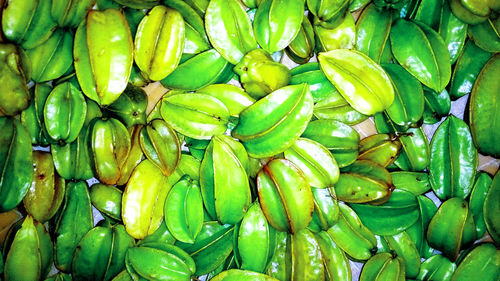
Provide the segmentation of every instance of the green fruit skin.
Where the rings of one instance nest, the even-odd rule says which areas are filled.
[[[333,120],[316,120],[309,123],[302,136],[318,142],[330,150],[340,168],[345,167],[353,163],[357,158],[359,153],[358,148],[360,140],[360,136],[358,132],[349,126],[341,122]]]
[[[185,25],[182,15],[176,10],[160,5],[158,5],[149,11],[147,15],[142,19],[137,28],[137,32],[135,36],[135,42],[134,59],[136,64],[145,76],[154,81],[160,80],[172,73],[179,63],[184,48],[185,34]]]
[[[243,219],[237,235],[237,251],[239,258],[241,261],[241,269],[264,273],[275,251],[274,250],[276,246],[276,230],[269,225],[260,207],[259,203],[254,203],[248,210]]]
[[[111,227],[97,226],[90,230],[79,242],[73,257],[72,266],[72,277],[78,280],[109,280],[125,268],[125,258],[129,248],[133,247],[135,243],[134,239],[127,234],[123,225],[116,225]]]
[[[23,199],[24,206],[28,213],[36,220],[43,223],[53,217],[63,201],[65,190],[65,180],[59,176],[55,170],[51,154],[47,152],[35,151],[33,153],[34,164],[34,176],[32,185],[25,197]]]
[[[195,240],[203,225],[203,205],[202,196],[198,182],[185,175],[170,190],[165,202],[164,211],[165,221],[169,230],[177,240],[187,243],[194,243]]]
[[[454,272],[456,269],[456,264],[450,261],[445,257],[441,255],[434,255],[422,263],[420,271],[416,278],[419,280],[437,280],[450,281]]]
[[[451,75],[451,67],[448,50],[442,38],[434,31],[425,25],[414,22],[398,19],[391,29],[390,37],[393,54],[397,61],[409,72],[425,85],[436,91],[442,91],[448,83]]]
[[[496,144],[499,136],[498,132],[500,117],[500,107],[497,101],[499,99],[498,94],[500,87],[500,82],[495,78],[500,72],[500,55],[498,53],[488,61],[479,74],[471,93],[469,108],[469,117],[472,136],[474,143],[478,149],[483,154],[495,157],[500,157],[500,150]]]
[[[120,178],[124,162],[130,150],[131,143],[130,136],[126,128],[121,122],[114,118],[104,119],[99,119],[95,118],[90,125],[89,136],[89,141],[90,149],[92,154],[94,171],[98,179],[105,184],[115,184]]]
[[[30,188],[33,178],[33,159],[30,135],[24,126],[17,120],[4,117],[0,117],[0,130],[3,134],[0,134],[0,168],[2,172],[0,174],[0,211],[4,212],[13,209],[19,204]]]
[[[476,234],[474,222],[468,206],[467,202],[460,198],[454,197],[444,202],[440,207],[430,222],[427,231],[427,239],[431,247],[443,251],[443,254],[453,261],[457,258],[459,252],[462,246],[466,246],[475,240]]]
[[[25,49],[31,49],[36,47],[43,43],[49,38],[56,28],[56,23],[51,16],[51,1],[40,1],[36,0],[26,1],[23,0],[19,1],[9,1],[9,3],[3,7],[2,24],[3,33],[8,40],[20,45]]]
[[[73,33],[60,29],[55,31],[49,39],[35,48],[27,50],[27,55],[31,61],[32,69],[32,79],[36,82],[43,82],[56,79],[71,71],[73,59]]]
[[[122,191],[114,186],[106,185],[100,183],[96,183],[90,187],[89,195],[92,205],[102,213],[110,217],[115,220],[121,220],[121,211]]]
[[[497,172],[495,176],[488,192],[485,199],[483,207],[483,211],[484,221],[487,229],[494,242],[497,247],[500,243],[500,221],[496,215],[500,207],[498,203],[498,197],[500,193],[500,173]]]
[[[302,0],[281,1],[271,0],[263,0],[258,7],[254,19],[253,30],[257,41],[262,48],[269,53],[273,53],[282,50],[291,43],[296,36],[300,29],[304,12],[304,1]],[[283,13],[287,15],[287,17],[282,17]]]
[[[62,271],[67,272],[71,272],[71,264],[76,247],[80,240],[93,226],[92,208],[87,185],[84,181],[79,182],[69,182],[66,187],[65,199],[62,211],[57,220],[56,225],[56,229],[54,261],[57,268]]]
[[[177,242],[175,244],[191,255],[196,264],[196,271],[194,274],[198,276],[206,274],[214,270],[222,264],[230,254],[233,249],[233,240],[234,226],[230,225],[222,225],[216,221],[208,221],[203,223],[203,227],[193,245],[192,244]]]
[[[472,280],[478,277],[480,280],[491,281],[500,279],[500,250],[496,249],[494,245],[490,243],[484,243],[486,244],[481,244],[468,253],[458,266],[455,271],[451,279],[453,281]]]
[[[450,115],[438,128],[435,133],[431,142],[431,154],[429,168],[429,178],[431,186],[436,194],[440,199],[445,200],[454,197],[459,197],[464,199],[470,194],[474,179],[478,162],[478,154],[473,142],[472,136],[466,123],[457,117]]]
[[[298,85],[292,85],[281,88],[273,92],[257,102],[250,106],[240,114],[239,123],[232,132],[232,136],[242,141],[249,155],[257,158],[273,156],[284,151],[292,145],[299,137],[305,129],[312,115],[313,107],[313,100],[306,83]]]
[[[124,123],[127,128],[131,127],[138,124],[145,125],[146,123],[146,110],[148,102],[148,97],[144,90],[139,87],[135,86],[131,84],[128,84],[125,90],[118,99],[108,106],[105,109],[107,113]]]
[[[313,196],[309,184],[303,174],[294,164],[287,160],[281,159],[275,159],[264,166],[257,176],[257,188],[260,202],[264,213],[270,224],[279,231],[287,231],[292,233],[296,233],[307,226],[311,220],[314,207]]]
[[[56,21],[59,26],[63,27],[67,27],[76,28],[84,19],[88,12],[96,2],[96,0],[85,0],[73,2],[74,1],[60,0],[53,0],[51,8],[51,17]]]
[[[22,50],[11,44],[0,43],[0,84],[3,85],[0,95],[0,116],[13,116],[17,114],[28,107],[30,103],[30,96],[27,85],[27,82],[30,78],[30,63],[27,57],[23,55]]]
[[[83,95],[78,89],[69,82],[64,82],[64,83],[57,85],[50,93],[45,102],[44,111],[44,122],[47,133],[54,142],[58,142],[59,144],[72,143],[78,136],[84,125],[87,111],[87,104]]]
[[[76,31],[73,51],[75,64],[75,72],[83,92],[86,96],[95,101],[102,106],[106,106],[114,102],[126,88],[128,80],[130,76],[133,63],[133,43],[130,29],[125,17],[121,11],[114,9],[108,9],[104,11],[92,10],[87,14],[86,20],[81,23]]]
[[[376,62],[380,63],[383,52],[387,42],[388,42],[390,27],[392,23],[392,15],[387,11],[379,11],[374,4],[373,4],[366,7],[361,14],[356,24],[356,29],[357,33],[355,46],[360,51],[367,55]]]
[[[289,84],[290,78],[291,77],[289,69],[279,62],[275,62],[269,54],[261,49],[256,49],[247,53],[240,62],[235,66],[234,70],[240,77],[240,81],[247,92],[252,96],[256,98],[260,98],[272,92]]]
[[[21,112],[21,122],[26,128],[30,134],[33,145],[38,145],[45,146],[49,144],[50,139],[48,135],[44,124],[43,117],[43,110],[45,102],[48,96],[52,90],[51,86],[44,84],[36,84],[30,91],[30,97],[31,101],[29,107]]]
[[[450,87],[450,95],[452,99],[457,99],[471,92],[474,84],[481,70],[489,59],[494,55],[479,48],[472,40],[466,42],[464,47],[454,66]]]
[[[178,67],[170,74],[165,78],[161,80],[162,85],[168,88],[192,91],[199,89],[211,84],[220,83],[224,83],[231,78],[233,74],[232,70],[233,66],[214,49],[210,49],[188,58],[182,59]],[[197,77],[197,79],[192,79],[192,77]]]
[[[308,18],[304,15],[301,25],[301,27],[297,35],[285,50],[288,56],[295,62],[299,64],[303,64],[307,63],[314,54],[315,41],[314,34],[314,30],[312,25]]]

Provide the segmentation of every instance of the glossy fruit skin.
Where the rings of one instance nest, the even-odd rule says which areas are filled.
[[[169,192],[164,205],[164,211],[165,221],[169,230],[177,240],[187,243],[194,243],[195,240],[202,227],[203,221],[203,206],[202,195],[199,186],[198,181],[192,179],[185,174],[172,188]]]
[[[491,281],[500,279],[500,272],[499,268],[500,264],[500,252],[492,243],[485,243],[477,246],[465,256],[456,269],[451,279],[453,281],[469,280],[472,278],[481,278],[481,280]]]
[[[49,144],[50,139],[47,134],[43,120],[43,110],[45,102],[48,96],[52,89],[49,85],[45,84],[37,84],[30,89],[30,99],[31,101],[29,107],[21,112],[21,122],[28,131],[31,137],[32,145],[38,145],[45,146]]]
[[[138,279],[142,278],[147,279],[174,280],[190,280],[191,275],[196,271],[196,265],[193,259],[184,251],[178,247],[173,245],[165,245],[161,243],[154,243],[145,243],[137,247],[132,248],[127,251],[125,262],[127,271],[133,278]]]
[[[488,232],[497,246],[500,244],[500,220],[494,214],[498,212],[499,208],[498,202],[497,200],[500,193],[500,173],[497,172],[495,176],[488,192],[485,199],[483,207],[483,213],[485,225]]]
[[[169,88],[176,89],[180,89],[189,91],[193,91],[215,83],[224,83],[230,80],[233,75],[232,69],[233,65],[226,60],[216,49],[209,49],[198,54],[183,57],[178,67],[174,71],[161,81],[162,85]],[[193,79],[190,77],[198,77],[197,79]]]
[[[309,62],[302,65],[295,67],[290,70],[291,76],[290,84],[295,85],[305,83],[307,83],[315,104],[331,96],[340,95],[336,89],[332,84],[327,78],[321,69],[318,62]]]
[[[153,81],[157,81],[161,80],[173,72],[179,63],[184,48],[185,36],[185,25],[181,14],[176,10],[159,5],[151,9],[145,17],[141,21],[138,26],[134,44],[135,45],[134,56],[135,62],[144,75]]]
[[[210,48],[210,44],[206,34],[203,18],[207,7],[210,1],[203,0],[196,3],[192,1],[172,0],[165,0],[163,4],[178,11],[182,16],[185,22],[185,39],[183,53],[186,54],[196,54],[209,49]]]
[[[0,180],[0,211],[4,212],[15,208],[21,201],[28,191],[31,186],[33,178],[33,158],[29,133],[18,120],[5,117],[0,117],[0,130],[3,134],[0,134],[0,165],[1,169]]]
[[[125,268],[125,257],[128,249],[134,246],[135,242],[133,238],[127,234],[123,225],[118,224],[114,226],[97,226],[90,230],[79,242],[73,257],[72,266],[72,275],[75,280],[109,280]]]
[[[233,249],[233,243],[234,225],[222,225],[216,221],[205,221],[203,226],[194,244],[189,244],[180,242],[176,242],[176,245],[191,255],[196,264],[196,270],[195,275],[204,275],[218,268],[226,259],[231,253]]]
[[[30,78],[30,63],[27,57],[19,48],[12,44],[0,43],[0,61],[2,62],[0,65],[0,83],[4,86],[1,93],[2,97],[0,100],[0,116],[13,116],[17,114],[28,107],[30,103],[30,97],[27,85],[27,82]]]
[[[10,244],[4,246],[9,248],[5,255],[4,276],[5,280],[36,280],[45,278],[49,270],[49,267],[52,262],[53,247],[51,239],[44,226],[28,215],[24,220],[22,224],[13,228],[9,234],[11,239]]]
[[[357,159],[359,151],[358,152],[359,147],[360,137],[358,132],[349,126],[341,122],[333,120],[316,120],[309,123],[302,136],[318,142],[330,150],[340,168],[345,167],[353,163]]]
[[[105,108],[106,113],[119,120],[128,128],[138,124],[142,125],[146,125],[146,110],[148,102],[148,96],[142,88],[135,86],[131,84],[128,84],[127,87],[117,100]]]
[[[279,280],[324,280],[326,274],[323,262],[323,255],[320,249],[320,244],[315,235],[306,228],[293,235],[282,233],[278,233],[278,238],[277,247],[268,269],[267,274]]]
[[[398,157],[402,149],[401,143],[397,137],[391,134],[374,134],[376,135],[369,136],[361,140],[360,144],[358,160],[368,160],[376,163],[384,167],[386,167],[393,163],[396,158]]]
[[[240,77],[240,81],[246,91],[253,97],[260,98],[278,89],[288,85],[291,76],[288,68],[279,62],[275,62],[269,54],[261,49],[256,49],[247,53],[240,62],[235,66],[234,70]]]
[[[498,34],[500,27],[499,25],[500,21],[497,17],[496,19],[488,19],[484,22],[476,25],[471,26],[468,33],[471,38],[477,46],[486,51],[495,53],[500,51],[500,37]]]
[[[363,224],[353,209],[352,209],[343,202],[339,202],[339,207],[340,211],[338,220],[327,232],[332,239],[346,254],[351,259],[357,261],[364,261],[369,259],[377,250],[377,241],[375,235],[365,226]]]
[[[309,19],[304,15],[301,25],[300,29],[297,35],[285,50],[287,54],[290,59],[299,64],[307,63],[314,54],[315,40],[314,34],[314,30]]]
[[[101,119],[95,118],[90,125],[89,136],[89,143],[92,154],[94,171],[98,179],[105,184],[114,184],[119,180],[123,166],[131,146],[130,136],[124,125],[116,119],[112,118],[105,118]]]
[[[389,37],[390,27],[392,23],[392,15],[387,11],[379,11],[375,3],[366,7],[361,14],[356,24],[357,33],[355,46],[360,51],[367,55],[376,62],[380,63],[383,52]]]
[[[376,206],[364,204],[351,204],[352,209],[357,213],[364,225],[374,233],[378,235],[396,235],[412,226],[419,219],[419,207],[416,196],[406,191],[400,190],[394,190],[386,203]],[[387,217],[391,217],[391,220],[383,219]]]
[[[69,182],[66,187],[65,201],[60,215],[58,216],[56,224],[56,232],[54,254],[54,261],[57,268],[64,272],[71,272],[71,265],[74,253],[78,243],[82,238],[93,226],[92,208],[87,185],[83,180],[79,182]]]
[[[443,90],[450,80],[451,74],[451,66],[448,51],[444,42],[440,35],[429,27],[422,23],[407,21],[403,19],[398,19],[391,29],[390,36],[392,50],[395,58],[405,69],[422,83],[435,91],[439,91]]]
[[[402,145],[402,151],[399,157],[395,161],[396,166],[403,170],[410,171],[422,171],[428,168],[430,156],[430,149],[428,140],[422,128],[411,128],[405,129],[398,126],[393,123],[386,114],[376,114],[374,119],[377,130],[380,133],[395,133],[399,134],[399,139]]]
[[[93,119],[102,116],[101,110],[97,104],[91,100],[87,100],[87,112],[84,124],[76,140],[71,143],[67,143],[62,145],[58,144],[51,144],[51,153],[53,157],[55,167],[60,176],[67,180],[87,180],[93,177],[94,175],[92,164],[92,150],[87,143],[90,137],[89,133],[90,129],[89,125]]]
[[[336,200],[335,192],[333,188],[318,188],[310,187],[314,197],[314,210],[311,222],[308,226],[308,229],[316,233],[322,230],[326,231],[335,224],[336,224],[339,218],[339,213],[340,211],[337,199]]]
[[[314,28],[315,33],[316,37],[316,50],[321,51],[327,52],[332,50],[341,49],[349,49],[353,47],[355,43],[356,35],[356,29],[354,19],[352,15],[347,13],[338,19],[339,23],[337,23],[330,27],[325,27],[325,25],[315,23]]]
[[[337,0],[307,0],[306,2],[309,10],[315,17],[315,21],[316,21],[324,25],[328,26],[334,23],[340,17],[344,14],[349,5],[349,1]]]
[[[32,79],[37,82],[44,82],[58,78],[72,70],[73,55],[72,51],[73,49],[73,33],[69,31],[63,31],[62,29],[58,29],[43,43],[32,49],[27,50],[26,53],[31,62],[32,68]]]
[[[242,144],[225,135],[221,135],[213,138],[206,150],[200,168],[200,184],[205,208],[212,218],[219,220],[223,224],[236,224],[242,219],[251,202],[251,193],[246,171],[248,166],[248,157]]]
[[[66,0],[53,0],[51,8],[51,17],[56,21],[59,26],[63,27],[67,27],[76,28],[79,24],[84,19],[88,12],[96,2],[96,0],[87,0],[79,1],[75,2]]]
[[[237,64],[247,52],[256,48],[257,46],[252,28],[252,24],[245,11],[243,4],[238,2],[223,0],[216,0],[209,3],[205,16],[205,28],[211,43],[224,59],[228,61],[232,64]],[[224,28],[218,27],[222,24]]]
[[[86,96],[95,101],[101,106],[105,106],[114,102],[126,88],[128,80],[130,76],[133,63],[133,44],[130,29],[123,13],[114,9],[110,9],[103,11],[92,10],[88,13],[86,20],[81,23],[78,28],[75,35],[74,48],[75,69],[77,77],[83,92]],[[106,55],[100,55],[103,51]]]
[[[462,52],[458,58],[454,67],[450,86],[450,95],[453,99],[457,99],[471,92],[478,75],[486,63],[494,54],[483,50],[476,45],[473,41],[469,40],[466,43]]]
[[[100,183],[96,183],[90,187],[89,194],[92,205],[97,209],[104,215],[117,221],[121,221],[121,215],[122,191],[114,186],[106,185]]]
[[[137,239],[143,239],[157,230],[162,222],[165,199],[172,185],[168,181],[167,177],[163,175],[160,169],[149,160],[145,159],[134,170],[128,182],[123,193],[121,210],[123,222],[128,233],[133,237]]]
[[[431,144],[431,155],[429,167],[429,177],[432,188],[438,197],[444,200],[454,197],[459,197],[464,199],[470,194],[473,183],[478,161],[478,155],[473,143],[471,134],[466,123],[451,114],[440,126],[434,135]]]
[[[214,136],[221,135],[226,131],[230,116],[227,107],[218,99],[208,95],[193,93],[180,93],[165,97],[161,101],[161,116],[173,129],[182,134],[195,139],[209,139]]]
[[[300,0],[283,1],[269,0],[263,0],[258,7],[255,16],[253,26],[253,30],[256,40],[263,49],[269,53],[271,53],[282,50],[289,45],[296,36],[300,29],[304,12],[304,1]],[[286,14],[288,17],[282,17],[282,14]]]
[[[366,115],[371,115],[384,110],[390,106],[394,99],[394,91],[390,79],[384,70],[376,63],[366,55],[358,51],[338,49],[319,54],[318,58],[321,68],[327,77],[351,106],[358,111]],[[363,77],[366,79],[364,83],[360,81],[357,77]]]
[[[491,206],[484,207],[486,198],[491,186],[492,180],[491,176],[484,172],[476,173],[474,185],[471,192],[469,200],[469,206],[475,223],[477,236],[479,238],[483,237],[486,231],[486,224],[484,216],[484,208],[486,208],[490,214]],[[491,237],[495,236],[490,234]]]
[[[391,193],[394,188],[388,171],[382,166],[374,162],[367,160],[359,160],[348,166],[343,168],[340,174],[338,182],[335,186],[336,195],[339,200],[351,203],[365,203],[369,202],[381,204],[389,199]]]
[[[299,138],[291,147],[284,152],[285,159],[289,160],[297,166],[305,175],[311,187],[324,188],[328,188],[333,187],[338,180],[339,173],[339,169],[334,157],[327,148],[316,142],[305,138]]]
[[[65,82],[64,83],[57,85],[51,92],[46,99],[43,112],[44,116],[44,122],[47,133],[53,142],[57,142],[61,145],[72,143],[78,136],[84,125],[87,111],[87,104],[83,95],[71,82]]]
[[[456,269],[457,265],[449,260],[445,257],[441,255],[434,255],[422,263],[420,271],[416,279],[423,280],[437,280],[450,281],[454,272]]]
[[[242,142],[250,156],[259,158],[272,156],[282,152],[292,145],[299,137],[305,129],[312,115],[313,107],[313,100],[310,92],[306,84],[287,86],[277,90],[258,101],[240,113],[239,123],[234,129],[231,134]]]
[[[216,98],[222,102],[226,105],[230,115],[236,117],[245,109],[256,102],[249,94],[242,89],[236,86],[229,84],[213,84],[202,88],[196,91],[198,93],[209,95]]]
[[[397,125],[406,128],[413,125],[414,126],[419,122],[422,117],[424,110],[424,93],[420,83],[402,67],[395,64],[382,64],[383,68],[388,74],[392,81],[395,92],[394,102],[385,110],[390,119]]]
[[[325,280],[335,280],[342,281],[340,280],[351,281],[351,268],[349,262],[346,255],[340,247],[335,243],[330,235],[326,231],[322,231],[314,235],[319,245],[323,262],[325,269]]]
[[[222,272],[211,279],[209,280],[218,281],[241,281],[245,280],[266,281],[274,281],[279,280],[264,274],[261,274],[250,271],[234,269],[232,269]]]
[[[307,226],[311,220],[314,207],[313,198],[309,184],[302,172],[294,164],[287,160],[281,159],[276,159],[271,161],[261,169],[257,176],[257,186],[260,204],[265,215],[271,225],[280,231],[287,231],[292,233],[296,233]]]
[[[469,210],[468,203],[464,200],[455,196],[454,198],[449,199],[442,204],[430,222],[427,231],[427,238],[430,246],[436,249],[442,250],[444,255],[453,261],[457,258],[459,252],[462,246],[466,246],[473,242],[476,238],[476,234],[475,227],[472,215]]]
[[[424,110],[422,118],[424,124],[434,124],[438,122],[449,114],[451,109],[451,100],[450,95],[446,89],[438,93],[428,88],[424,88],[424,102],[425,100]]]
[[[389,236],[383,236],[389,247],[402,261],[405,266],[405,274],[407,278],[416,278],[419,273],[420,269],[420,262],[421,258],[419,252],[411,238],[405,230],[395,235]]]
[[[275,251],[277,235],[277,231],[269,225],[259,203],[255,201],[249,208],[235,234],[237,241],[234,249],[236,257],[241,269],[264,273]]]
[[[381,253],[371,257],[363,267],[360,277],[360,281],[365,281],[372,280],[376,281],[380,280],[394,280],[401,281],[405,280],[405,265],[403,261],[400,257],[391,255],[390,253]]]
[[[429,223],[437,211],[438,209],[433,201],[427,197],[421,195],[417,197],[418,205],[419,217],[415,223],[406,230],[406,231],[411,238],[417,248],[419,252],[421,257],[428,258],[434,254],[434,250],[430,247],[426,237],[427,232]]]
[[[30,49],[38,46],[44,42],[49,38],[56,28],[56,23],[51,16],[51,3],[46,1],[32,0],[28,1],[9,1],[5,7],[2,7],[2,28],[5,38],[12,42],[20,45],[25,49]]]
[[[450,6],[448,2],[443,3],[441,14],[441,18],[438,31],[443,38],[450,54],[450,61],[453,65],[457,59],[462,52],[463,47],[466,43],[468,25],[455,16],[452,12]]]
[[[162,170],[162,173],[167,176],[173,173],[180,159],[181,149],[181,144],[175,131],[163,120],[159,119],[155,119],[142,128],[139,138],[140,146],[146,157]]]
[[[47,152],[33,151],[33,157],[34,175],[32,185],[25,197],[23,199],[24,206],[28,213],[36,220],[43,223],[53,217],[61,204],[63,200],[65,191],[65,181],[57,173],[54,166],[51,154]]]
[[[498,123],[500,119],[500,108],[495,101],[498,99],[498,89],[500,89],[500,83],[494,78],[500,71],[500,55],[497,54],[488,61],[479,74],[474,85],[470,98],[469,113],[470,124],[472,136],[475,145],[482,154],[489,155],[495,157],[500,157],[500,150],[497,145],[493,145],[498,135]]]

